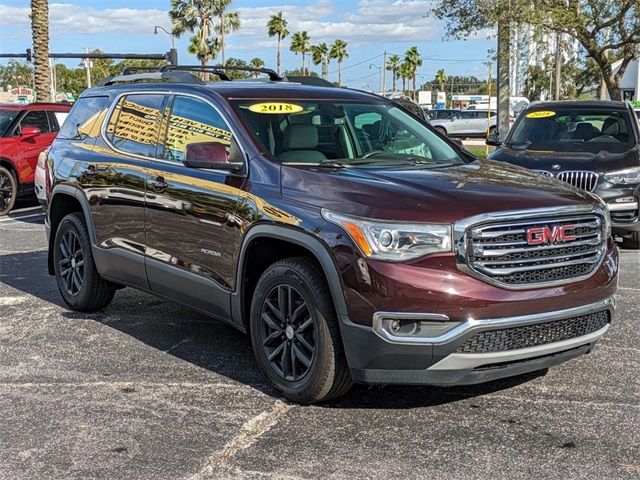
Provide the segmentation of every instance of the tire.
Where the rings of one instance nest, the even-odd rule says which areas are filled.
[[[5,167],[0,166],[0,216],[7,215],[13,208],[16,200],[18,188],[18,183],[13,173]]]
[[[101,278],[96,268],[92,253],[89,235],[82,214],[78,213],[71,213],[64,217],[60,223],[55,233],[53,249],[53,256],[55,276],[62,298],[71,310],[90,312],[101,310],[107,306],[113,298],[115,291],[108,282]]]
[[[433,128],[435,130],[442,135],[446,137],[447,135],[447,130],[442,127],[437,126]]]
[[[640,249],[640,232],[636,231],[637,232],[632,232],[629,236],[623,237],[622,248],[636,250]]]
[[[338,322],[329,288],[323,275],[309,259],[302,257],[281,260],[268,267],[259,280],[255,290],[251,306],[250,323],[251,339],[258,367],[267,380],[287,398],[295,402],[307,404],[321,402],[340,396],[348,391],[352,383],[340,335]]]

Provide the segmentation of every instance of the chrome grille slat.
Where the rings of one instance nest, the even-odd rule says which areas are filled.
[[[596,187],[600,176],[596,172],[588,171],[577,171],[564,171],[557,174],[556,178],[577,188],[588,191],[593,191]]]
[[[515,218],[509,221],[496,218],[491,223],[471,224],[465,231],[465,247],[462,252],[467,266],[473,271],[490,282],[515,288],[524,288],[530,284],[532,289],[539,284],[552,285],[586,277],[596,269],[603,257],[606,245],[607,234],[603,215],[597,213],[589,214],[582,213],[574,215],[564,214],[547,217],[541,216],[523,220]],[[569,232],[573,238],[568,240],[547,238],[547,243],[533,245],[528,244],[527,231],[532,228],[549,228],[548,232],[567,225],[574,226]],[[575,173],[574,181],[578,182],[589,181]]]

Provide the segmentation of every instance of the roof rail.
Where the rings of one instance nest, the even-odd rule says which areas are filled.
[[[194,75],[187,72],[173,71],[165,72],[160,71],[156,72],[124,75],[109,77],[99,83],[98,86],[109,86],[122,83],[133,83],[151,81],[156,81],[174,83],[204,84],[204,82]]]
[[[212,73],[220,76],[220,80],[231,80],[224,72],[226,70],[267,74],[271,81],[282,81],[283,79],[278,73],[271,69],[265,68],[256,68],[232,66],[214,65],[216,66],[188,65],[171,65],[170,64],[160,67],[160,71],[191,71]]]
[[[319,77],[303,76],[286,76],[284,79],[287,81],[292,82],[299,83],[303,85],[311,86],[326,87],[336,87],[335,84],[325,79]]]
[[[154,72],[159,71],[159,69],[163,66],[128,66],[130,67],[126,67],[122,72],[121,75],[130,75],[134,73],[141,72]]]

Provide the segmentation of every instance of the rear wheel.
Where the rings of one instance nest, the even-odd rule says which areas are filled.
[[[447,136],[447,131],[442,127],[437,126],[433,128],[439,133],[444,136]]]
[[[636,250],[640,249],[640,231],[636,232],[632,232],[629,236],[623,238],[622,247],[626,249],[632,249]]]
[[[342,346],[338,322],[328,286],[323,276],[308,258],[290,258],[273,263],[261,276],[253,296],[250,325],[253,348],[259,368],[268,381],[286,397],[299,403],[315,403],[342,395],[351,387],[351,380]]]
[[[7,168],[0,166],[0,216],[6,215],[11,211],[15,203],[18,187],[17,181],[14,175]]]
[[[114,295],[114,290],[108,282],[101,278],[95,266],[92,254],[90,241],[87,229],[82,215],[78,213],[71,213],[63,218],[58,227],[55,235],[53,256],[55,275],[60,292],[63,299],[70,309],[89,312],[103,309],[110,303]]]

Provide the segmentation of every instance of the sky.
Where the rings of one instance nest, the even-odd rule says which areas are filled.
[[[270,67],[275,67],[275,38],[269,38],[265,26],[269,16],[281,11],[289,23],[288,28],[291,33],[303,30],[308,31],[312,43],[331,42],[338,37],[347,41],[349,57],[343,64],[343,83],[355,88],[379,89],[380,77],[378,67],[382,65],[384,51],[401,55],[411,46],[416,45],[425,60],[417,80],[431,81],[437,70],[443,67],[448,75],[473,75],[484,80],[488,75],[486,63],[489,49],[495,49],[495,39],[482,35],[463,41],[446,40],[444,25],[430,12],[432,0],[234,0],[231,9],[239,11],[242,24],[241,29],[226,38],[226,55],[248,60],[260,56]],[[85,48],[101,50],[112,53],[163,53],[171,48],[171,38],[163,33],[154,36],[154,26],[159,25],[171,30],[168,16],[169,0],[106,0],[76,1],[50,3],[50,52],[80,52]],[[0,0],[0,53],[20,53],[31,46],[29,15],[29,1]],[[288,51],[289,38],[284,41],[282,56],[284,69],[300,68],[301,58]],[[197,63],[195,58],[187,53],[188,35],[184,35],[176,41],[180,63]],[[337,64],[330,65],[330,79],[336,80]],[[63,62],[72,67],[79,62],[72,61]]]

